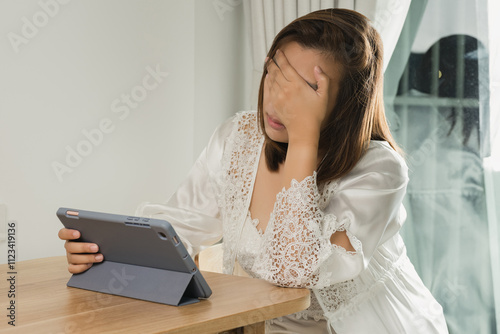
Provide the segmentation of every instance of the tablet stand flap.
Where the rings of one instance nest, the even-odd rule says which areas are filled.
[[[67,283],[68,286],[121,296],[156,302],[176,306],[189,304],[200,301],[199,299],[186,294],[189,283],[193,280],[193,274],[127,264],[108,261],[95,264],[87,271],[80,274],[74,274]]]

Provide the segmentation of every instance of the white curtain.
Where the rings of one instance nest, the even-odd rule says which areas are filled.
[[[500,2],[497,0],[489,0],[487,10],[488,18],[483,18],[488,21],[489,63],[489,70],[490,128],[491,155],[485,159],[484,163],[485,177],[485,183],[488,213],[489,233],[491,248],[491,257],[493,281],[498,283],[494,287],[495,304],[497,329],[500,329],[500,283],[500,242],[500,94],[500,22],[498,19],[498,13],[500,13]]]
[[[396,45],[409,8],[411,0],[244,0],[245,17],[248,24],[247,28],[251,34],[253,71],[252,76],[252,91],[251,100],[255,110],[263,62],[276,34],[285,26],[296,18],[317,10],[328,8],[344,8],[356,10],[369,18],[380,33],[384,44],[384,69],[386,68]]]
[[[411,260],[424,283],[443,307],[450,334],[475,333],[493,334],[498,332],[500,291],[499,226],[496,214],[500,206],[497,197],[500,186],[498,175],[491,167],[490,152],[494,151],[494,133],[498,128],[498,111],[494,110],[495,71],[492,44],[496,30],[487,27],[488,15],[496,21],[498,13],[487,7],[488,0],[429,0],[423,8],[420,1],[413,1],[399,41],[385,75],[385,83],[392,83],[392,89],[385,89],[385,101],[392,99],[397,122],[393,122],[392,133],[405,151],[410,179],[404,204],[409,215],[401,231]],[[401,71],[401,64],[406,64],[405,69]]]
[[[489,39],[490,61],[489,65],[490,85],[490,102],[491,110],[490,121],[492,125],[496,125],[500,124],[500,22],[498,19],[498,15],[500,12],[500,2],[497,0],[489,0],[487,13],[490,15],[486,18],[489,22]],[[491,126],[491,149],[495,167],[497,171],[500,171],[500,127],[496,126]]]

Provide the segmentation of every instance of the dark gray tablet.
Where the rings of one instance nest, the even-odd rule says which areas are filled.
[[[74,274],[68,282],[68,286],[145,300],[172,305],[183,305],[199,301],[199,298],[208,298],[211,294],[211,290],[169,222],[157,219],[103,213],[65,208],[58,208],[57,216],[66,228],[79,230],[82,237],[75,241],[96,243],[99,247],[99,252],[103,254],[105,260],[101,263],[96,263],[88,270],[79,274]]]

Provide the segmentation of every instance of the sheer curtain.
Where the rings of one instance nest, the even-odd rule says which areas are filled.
[[[344,8],[356,10],[369,18],[382,36],[385,56],[384,61],[384,68],[387,66],[399,37],[411,0],[284,0],[244,0],[244,8],[247,25],[247,29],[251,34],[252,64],[253,68],[252,77],[252,91],[251,100],[255,104],[251,107],[256,108],[258,89],[262,73],[262,65],[275,36],[282,28],[295,19],[310,12],[327,8]]]
[[[490,96],[490,122],[491,156],[485,158],[485,177],[487,204],[491,251],[492,273],[494,285],[495,309],[497,329],[500,328],[500,219],[500,20],[497,19],[500,12],[500,2],[497,0],[489,0],[486,14],[483,10],[483,20],[488,21],[489,48],[489,74],[490,80],[489,84]]]
[[[411,259],[424,282],[443,307],[450,333],[479,333],[492,334],[497,332],[499,284],[498,261],[498,222],[493,213],[499,204],[491,194],[498,190],[488,178],[488,166],[484,165],[491,155],[490,130],[498,129],[498,118],[492,116],[499,111],[490,110],[490,73],[491,55],[489,51],[488,8],[488,0],[431,0],[424,2],[412,2],[400,39],[385,74],[386,109],[394,111],[391,127],[394,135],[406,152],[406,157],[410,170],[410,181],[405,201],[408,217],[402,232]]]

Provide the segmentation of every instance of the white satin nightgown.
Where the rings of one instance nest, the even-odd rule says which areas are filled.
[[[313,328],[322,334],[327,332],[355,334],[448,333],[442,309],[419,278],[408,258],[399,230],[407,217],[402,204],[408,180],[406,162],[384,141],[372,141],[368,150],[348,175],[318,187],[316,183],[316,173],[302,180],[293,180],[290,187],[279,192],[265,232],[259,235],[249,217],[249,206],[264,139],[259,129],[255,112],[240,112],[218,128],[186,179],[166,204],[145,203],[138,208],[137,215],[166,219],[172,223],[191,255],[223,239],[223,271],[232,274],[236,260],[250,276],[266,280],[279,286],[307,288],[311,290],[311,305],[307,310],[268,322],[266,331],[272,333],[313,333]],[[330,236],[337,231],[345,231],[355,251],[351,252],[330,242]]]

